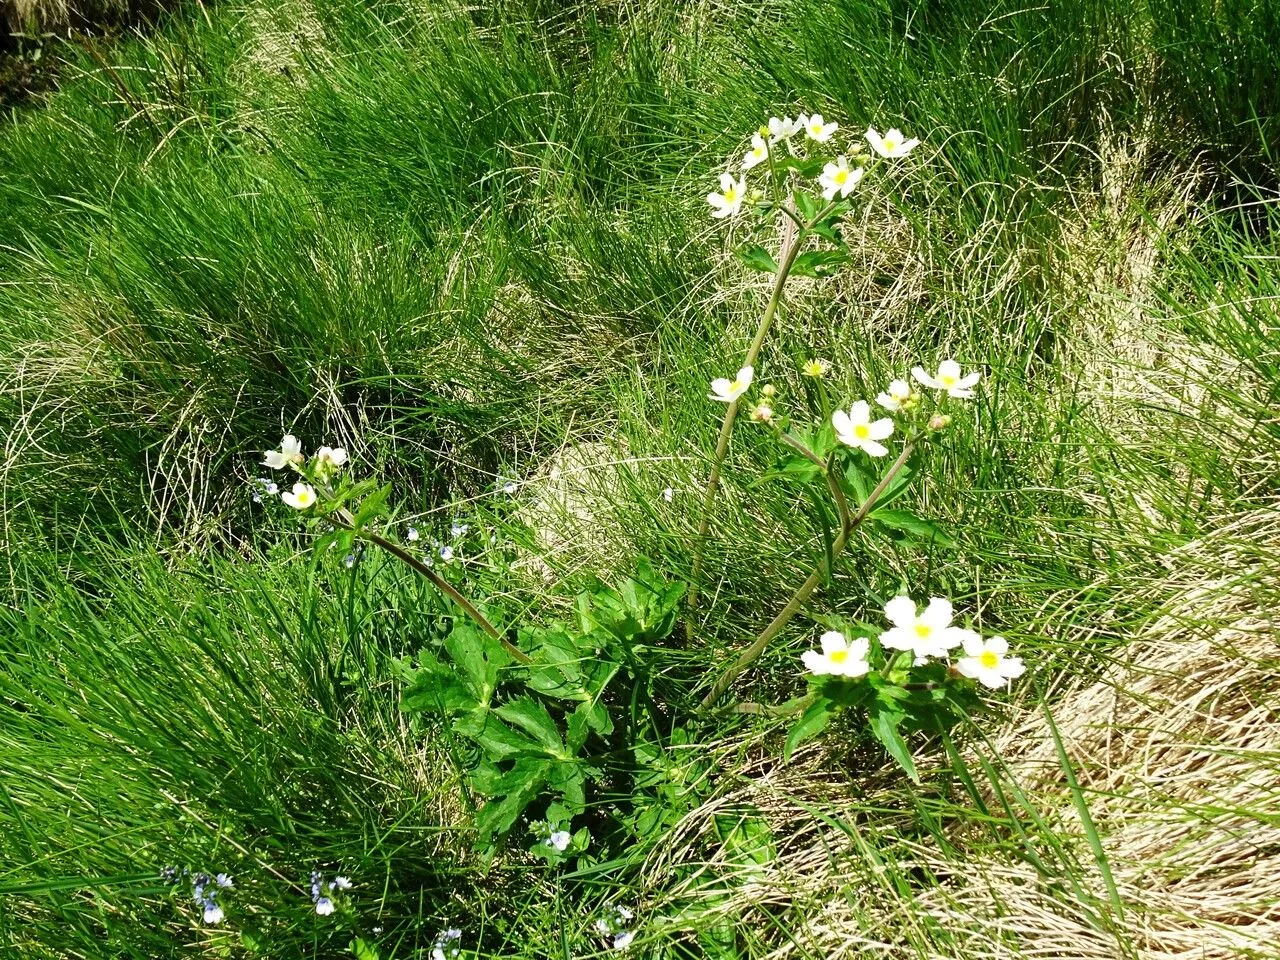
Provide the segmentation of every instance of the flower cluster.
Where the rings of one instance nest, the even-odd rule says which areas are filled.
[[[996,690],[1024,673],[1025,667],[1020,657],[1008,655],[1008,642],[999,635],[984,640],[976,631],[953,625],[954,611],[952,603],[945,598],[931,597],[922,610],[910,596],[902,595],[889,600],[884,609],[885,617],[892,626],[879,635],[881,649],[888,651],[910,651],[915,666],[923,666],[933,658],[949,661],[954,650],[961,648],[964,655],[954,665],[955,672]],[[813,674],[857,678],[869,673],[870,641],[865,637],[849,639],[837,630],[822,634],[819,651],[806,651],[802,656],[803,665]]]
[[[319,870],[312,872],[310,876],[310,888],[312,901],[315,906],[315,912],[321,916],[330,916],[335,910],[338,899],[337,895],[348,890],[352,887],[352,883],[346,876],[335,876],[332,881],[326,881]]]
[[[218,924],[224,919],[225,913],[218,901],[220,891],[234,889],[234,884],[231,877],[225,873],[210,874],[202,872],[193,873],[187,868],[179,869],[173,866],[165,866],[160,873],[162,881],[171,886],[175,886],[188,878],[192,881],[192,900],[201,908],[203,921],[210,925]]]
[[[461,930],[457,928],[448,928],[439,934],[434,943],[431,955],[432,960],[452,960],[460,955],[461,948],[460,944]]]
[[[623,905],[617,905],[605,915],[599,918],[594,922],[594,928],[599,935],[606,940],[611,948],[617,950],[624,950],[630,946],[635,937],[635,931],[630,928],[634,913],[630,908]]]
[[[348,460],[348,455],[344,448],[323,446],[318,449],[309,465],[303,453],[300,440],[292,435],[286,435],[282,440],[279,450],[265,451],[262,465],[272,469],[292,469],[301,474],[307,479],[295,483],[291,489],[280,494],[282,501],[289,506],[300,511],[308,509],[316,503],[318,498],[316,483],[324,487]],[[268,480],[260,480],[259,484],[267,484],[262,488],[273,495],[278,489],[276,484]],[[260,496],[255,496],[255,501],[260,502]]]
[[[736,178],[729,171],[719,175],[719,192],[712,192],[706,197],[714,218],[723,219],[739,214],[745,200],[762,196],[759,191],[753,194],[748,189],[746,173],[762,165],[773,167],[776,161],[773,152],[780,145],[784,146],[788,158],[798,156],[791,140],[801,132],[814,144],[829,144],[839,128],[838,122],[828,122],[820,113],[811,115],[801,114],[795,119],[772,117],[751,136],[750,147],[742,157],[740,175]],[[857,142],[823,166],[818,182],[823,198],[829,201],[847,198],[865,173],[863,144]],[[876,155],[885,159],[898,159],[906,156],[920,143],[918,139],[905,137],[899,129],[892,128],[882,135],[872,126],[862,136]]]

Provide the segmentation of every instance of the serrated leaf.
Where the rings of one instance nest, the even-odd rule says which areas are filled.
[[[498,683],[499,670],[510,663],[510,656],[497,639],[490,636],[471,624],[461,622],[456,624],[444,642],[445,649],[461,672],[477,703],[487,705],[491,700]]]
[[[457,675],[455,671],[445,665],[430,651],[424,650],[418,655],[418,669],[400,667],[401,672],[409,674],[408,682],[401,694],[401,709],[409,713],[427,711],[447,716],[477,707],[477,702],[472,692]]]
[[[564,745],[558,728],[544,705],[528,697],[522,697],[497,707],[493,712],[508,723],[532,737],[543,746],[548,754],[558,757],[564,757]]]
[[[808,222],[812,220],[816,214],[818,210],[817,202],[813,196],[803,191],[797,191],[794,195],[794,201],[796,210],[803,221]]]
[[[824,697],[819,697],[809,706],[791,728],[786,739],[783,752],[784,762],[788,762],[796,749],[803,743],[816,737],[829,723],[833,715],[832,702]]]
[[[542,756],[546,752],[539,743],[512,729],[494,716],[492,712],[482,706],[458,717],[453,726],[454,731],[475,741],[491,759],[497,761],[520,755]]]
[[[507,832],[527,806],[536,797],[546,781],[551,764],[544,760],[522,759],[502,780],[505,788],[501,794],[483,806],[476,816],[476,826],[483,840]]]
[[[778,269],[778,265],[770,253],[761,246],[756,244],[751,244],[738,248],[734,253],[736,258],[746,266],[757,271],[776,274]]]

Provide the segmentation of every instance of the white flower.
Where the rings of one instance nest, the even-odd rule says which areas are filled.
[[[976,371],[962,376],[960,365],[955,360],[947,359],[940,362],[936,376],[930,374],[921,366],[912,367],[912,376],[924,386],[945,391],[953,398],[964,399],[974,398],[973,388],[980,378],[980,373]]]
[[[752,366],[747,366],[740,369],[736,377],[732,380],[725,378],[717,378],[712,381],[710,386],[712,392],[708,395],[710,399],[725,402],[733,402],[748,390],[753,380],[754,372]]]
[[[572,836],[570,832],[565,830],[559,830],[551,833],[545,842],[547,845],[560,852],[566,850],[572,840]]]
[[[459,520],[454,520],[451,524],[451,536],[456,539],[465,535],[469,530],[469,525],[464,523]]]
[[[234,887],[232,878],[227,873],[218,873],[215,878],[215,883],[219,888],[230,889]]]
[[[919,612],[915,602],[910,596],[902,595],[893,598],[885,605],[885,616],[894,626],[881,634],[881,645],[887,649],[910,650],[918,657],[945,657],[948,651],[964,643],[968,638],[977,636],[972,631],[951,626],[953,607],[948,599],[932,597],[923,612]]]
[[[986,686],[995,689],[1005,686],[1012,679],[1020,676],[1026,671],[1021,657],[1007,656],[1008,644],[1003,636],[994,636],[985,641],[975,634],[963,640],[964,655],[955,666],[963,675],[977,680]]]
[[[282,469],[292,464],[302,462],[304,458],[301,452],[301,443],[297,438],[291,435],[286,435],[282,441],[280,450],[265,451],[263,465],[273,469]]]
[[[873,127],[869,127],[866,132],[865,137],[876,153],[885,158],[897,158],[904,157],[921,142],[917,139],[906,139],[900,130],[891,127],[882,137]]]
[[[798,118],[808,137],[817,142],[827,142],[838,128],[836,121],[825,125],[822,114],[815,114],[808,116],[802,115]]]
[[[211,899],[206,901],[204,905],[203,916],[204,922],[208,924],[216,924],[220,922],[224,919],[224,911],[216,902]]]
[[[839,441],[855,449],[860,449],[874,458],[883,456],[889,451],[880,441],[889,437],[894,431],[894,423],[889,417],[871,421],[869,404],[865,401],[859,400],[852,404],[848,413],[837,409],[832,416],[832,424]]]
[[[348,455],[344,448],[332,448],[323,445],[317,450],[315,457],[321,467],[328,469],[335,469],[340,467],[348,461]]]
[[[771,117],[768,122],[768,131],[771,144],[789,139],[804,128],[804,124],[800,121],[787,117],[780,119],[776,117]]]
[[[614,938],[612,944],[613,949],[618,950],[624,950],[628,948],[632,942],[635,936],[635,931],[624,931],[617,934]]]
[[[283,502],[298,510],[305,510],[314,504],[317,498],[314,488],[310,485],[302,482],[294,483],[292,491],[281,494]]]
[[[452,546],[444,545],[439,549],[439,555],[442,561],[446,562],[451,562],[454,558],[454,550]]]
[[[634,913],[632,909],[624,905],[619,905],[615,908],[618,916],[622,921],[631,921],[634,917]]]
[[[913,396],[911,387],[907,381],[900,379],[895,379],[890,384],[887,390],[877,395],[877,402],[883,407],[893,412],[899,412],[908,408],[912,401]]]
[[[611,931],[611,925],[608,920],[599,917],[594,923],[595,930],[602,936],[608,936]]]
[[[739,212],[746,194],[746,180],[744,175],[736,182],[730,173],[720,174],[721,193],[710,193],[707,197],[707,201],[715,210],[712,215],[715,218],[723,218],[735,215]]]
[[[838,193],[842,199],[848,196],[864,174],[864,167],[850,168],[846,156],[837,157],[837,162],[826,164],[820,177],[819,181],[824,199],[831,201]]]
[[[460,944],[461,930],[456,928],[449,928],[437,937],[432,953],[432,960],[447,960],[447,958],[457,957],[460,953]]]
[[[807,669],[815,675],[831,675],[855,678],[865,675],[869,669],[868,657],[869,641],[865,638],[857,638],[851,641],[838,631],[828,631],[820,637],[821,652],[812,650],[806,651],[802,654],[802,661]]]
[[[407,541],[414,542],[418,540],[420,536],[418,529],[414,526],[408,526],[405,536]]]
[[[745,172],[766,161],[769,155],[769,149],[768,145],[760,134],[756,133],[752,137],[751,148],[744,156],[742,168]]]
[[[323,916],[328,916],[332,914],[335,908],[334,903],[329,897],[319,897],[315,903],[315,910],[318,915]]]
[[[508,495],[512,495],[516,493],[518,489],[518,483],[513,479],[506,479],[500,483],[502,492]]]
[[[350,879],[344,876],[336,876],[330,887],[341,891],[350,889],[352,886]]]
[[[674,498],[674,490],[672,487],[668,487],[663,490],[662,495],[663,500],[668,503],[672,503]]]

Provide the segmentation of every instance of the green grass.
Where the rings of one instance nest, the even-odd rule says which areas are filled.
[[[817,109],[849,128],[900,126],[926,143],[897,173],[868,178],[850,266],[835,279],[795,282],[758,366],[788,414],[811,416],[815,399],[797,366],[814,355],[834,361],[829,387],[842,401],[871,394],[918,361],[953,355],[984,370],[981,397],[921,461],[913,506],[947,526],[953,550],[866,537],[736,691],[773,703],[798,693],[797,658],[824,615],[869,620],[898,588],[949,596],[987,632],[1004,632],[1035,667],[1011,709],[1053,707],[1130,656],[1185,598],[1181,557],[1275,507],[1280,402],[1274,56],[1280,28],[1269,5],[1062,0],[1044,5],[773,0],[761,4],[258,2],[181,7],[152,32],[74,61],[46,102],[17,111],[0,129],[0,413],[4,436],[3,787],[0,801],[0,943],[18,957],[340,956],[357,933],[390,957],[428,956],[437,931],[454,923],[480,956],[581,957],[600,947],[588,926],[607,902],[641,902],[646,956],[832,956],[820,922],[900,956],[991,956],[996,942],[938,919],[969,863],[1032,869],[1050,902],[1125,956],[1144,948],[1141,897],[1107,871],[1117,827],[1061,813],[1107,799],[1067,734],[1054,791],[966,733],[952,755],[931,747],[928,787],[913,791],[855,729],[780,769],[781,723],[747,716],[703,727],[717,770],[689,819],[570,877],[546,871],[515,850],[486,866],[475,853],[449,738],[399,713],[397,661],[438,640],[446,615],[427,589],[370,553],[349,572],[333,556],[313,564],[290,526],[249,499],[258,454],[286,432],[351,449],[356,470],[392,479],[401,516],[438,535],[461,514],[500,539],[464,567],[471,584],[510,620],[567,617],[575,592],[647,555],[672,580],[689,578],[700,495],[718,426],[706,382],[737,367],[768,290],[729,255],[730,228],[711,224],[703,197],[766,116]],[[778,455],[765,430],[743,423],[734,436],[693,642],[655,653],[657,669],[690,699],[760,630],[822,553],[818,529],[792,487],[752,482]],[[235,920],[213,932],[155,879],[165,863],[235,874]],[[355,913],[319,923],[304,888],[311,868],[351,872]],[[1245,557],[1265,553],[1265,524],[1229,540]],[[790,869],[796,850],[828,849],[824,870]],[[1272,580],[1253,571],[1256,610],[1280,601]],[[741,846],[763,830],[773,851],[762,869]],[[1035,930],[1002,932],[1009,950],[1034,948]],[[520,480],[513,499],[492,492],[498,475]]]

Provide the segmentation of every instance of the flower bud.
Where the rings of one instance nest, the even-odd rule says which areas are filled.
[[[753,407],[750,415],[752,420],[763,423],[768,423],[772,421],[774,413],[772,407],[765,403],[761,403]]]
[[[768,399],[773,397],[776,395],[777,391],[775,386],[771,384],[766,384],[761,389],[762,396]]]
[[[953,420],[950,415],[934,414],[928,422],[929,429],[935,431],[941,431],[947,428]]]
[[[765,198],[765,194],[763,190],[759,188],[753,188],[749,194],[749,199],[754,203],[759,203]]]

